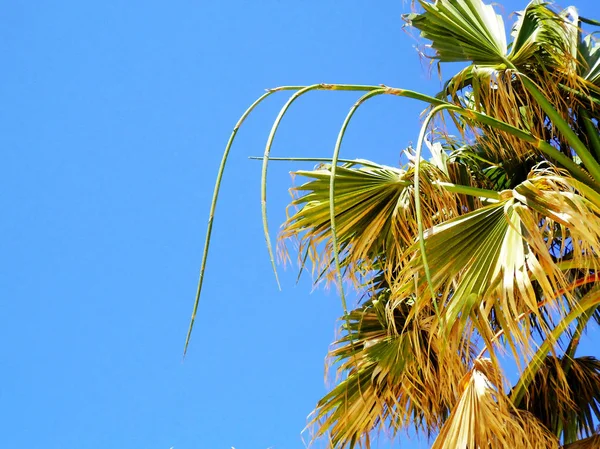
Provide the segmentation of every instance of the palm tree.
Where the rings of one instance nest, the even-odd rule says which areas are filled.
[[[430,57],[440,62],[460,62],[466,65],[436,97],[387,86],[329,85],[287,86],[267,91],[240,119],[226,148],[215,191],[191,330],[197,310],[220,179],[236,132],[249,113],[270,94],[285,90],[294,91],[273,125],[263,159],[263,215],[268,251],[274,260],[266,219],[266,178],[270,149],[281,118],[296,99],[312,90],[348,90],[364,92],[343,123],[333,155],[313,170],[296,172],[307,181],[294,189],[293,211],[284,225],[279,247],[284,257],[289,257],[285,242],[294,241],[301,269],[310,262],[317,279],[337,284],[344,311],[342,332],[329,354],[332,365],[340,372],[339,382],[317,405],[312,419],[316,437],[327,436],[333,448],[370,446],[370,438],[380,430],[392,435],[410,428],[431,438],[434,449],[533,448],[600,448],[596,425],[600,417],[600,360],[576,354],[582,333],[600,318],[599,250],[600,246],[600,43],[582,31],[582,23],[600,25],[579,15],[574,6],[561,11],[540,0],[531,1],[518,15],[508,44],[502,17],[480,0],[419,1],[422,11],[404,17],[429,43]],[[357,108],[376,95],[394,95],[424,101],[428,107],[416,147],[407,149],[409,163],[400,169],[365,160],[341,160],[339,154],[345,131]],[[357,309],[347,310],[343,286],[351,283],[364,298]],[[520,377],[512,383],[504,371],[508,359],[519,367]],[[431,158],[423,159],[425,147]]]

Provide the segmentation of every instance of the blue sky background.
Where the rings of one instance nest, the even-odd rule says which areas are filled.
[[[269,86],[323,82],[384,84],[435,93],[441,84],[414,51],[415,40],[402,31],[401,14],[410,8],[400,1],[329,0],[294,2],[280,0],[190,1],[131,1],[98,3],[69,1],[6,2],[0,14],[0,91],[1,205],[0,236],[0,447],[39,449],[230,449],[303,448],[300,434],[316,401],[327,391],[323,380],[324,356],[334,336],[341,307],[333,291],[312,291],[309,278],[294,286],[295,270],[282,271],[282,293],[276,289],[262,235],[259,196],[260,165],[246,156],[262,154],[270,125],[287,96],[280,93],[261,106],[240,131],[224,179],[199,317],[187,359],[182,364],[182,351],[195,290],[210,199],[222,149],[239,114]],[[358,112],[348,132],[341,156],[365,158],[398,165],[402,149],[417,138],[421,104],[397,98],[377,98]],[[313,92],[297,102],[284,120],[272,151],[275,156],[329,156],[343,117],[358,96],[348,93]],[[269,179],[270,224],[274,231],[284,219],[290,183],[288,171],[302,166],[274,162]],[[574,2],[587,16],[599,17],[600,8],[587,1]],[[504,2],[507,12],[525,6],[525,2]],[[589,339],[582,349],[591,353]],[[413,441],[401,447],[418,448]]]

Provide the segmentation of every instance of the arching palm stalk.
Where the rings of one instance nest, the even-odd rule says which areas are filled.
[[[532,1],[519,15],[507,45],[503,21],[490,6],[476,0],[420,1],[423,12],[406,16],[406,21],[431,42],[431,57],[442,62],[463,62],[469,65],[449,80],[437,98],[386,86],[322,85],[275,88],[259,99],[239,121],[226,150],[219,178],[236,131],[250,111],[269,94],[283,90],[295,90],[272,127],[263,158],[263,210],[267,245],[273,259],[266,219],[266,176],[271,146],[281,118],[296,99],[314,89],[364,91],[342,125],[332,159],[314,170],[296,172],[308,181],[294,189],[293,212],[285,223],[281,240],[296,239],[301,267],[309,259],[318,278],[337,282],[344,308],[343,333],[329,354],[342,379],[318,404],[312,419],[317,436],[327,435],[333,447],[370,446],[370,436],[379,429],[393,434],[411,427],[433,439],[433,448],[568,448],[596,447],[595,423],[600,419],[600,361],[575,355],[581,335],[590,324],[599,321],[600,280],[600,139],[598,131],[600,96],[600,46],[581,30],[582,19],[575,8],[557,11],[543,1]],[[356,109],[376,95],[394,95],[423,101],[431,106],[407,166],[394,168],[363,160],[347,161],[339,159],[344,133]],[[444,113],[451,117],[461,139],[442,134],[432,141],[425,140],[431,125]],[[358,309],[347,311],[342,280],[351,281],[366,297]],[[508,379],[501,367],[507,351],[522,372],[518,379]],[[209,228],[192,324],[198,303],[210,234]],[[423,145],[429,146],[430,160],[423,159]],[[210,220],[218,194],[218,180]]]

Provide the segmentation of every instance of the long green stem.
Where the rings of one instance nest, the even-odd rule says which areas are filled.
[[[435,107],[428,113],[421,127],[417,143],[415,159],[414,176],[414,188],[415,208],[417,223],[419,245],[421,253],[421,257],[425,274],[430,291],[432,303],[437,317],[441,318],[439,312],[436,295],[433,284],[427,258],[422,216],[420,192],[420,163],[423,144],[430,123],[436,115],[438,113],[444,110],[450,109],[455,105],[449,104],[443,104]]]
[[[570,158],[565,155],[547,142],[540,139],[527,132],[494,118],[478,112],[452,105],[449,109],[465,117],[474,121],[508,133],[533,145],[549,157],[557,162],[563,167],[569,171],[574,178],[589,186],[600,189],[600,182],[590,177],[588,173],[580,167]]]
[[[581,22],[592,25],[596,26],[600,26],[600,22],[593,19],[590,19],[580,16],[579,19]]]
[[[296,99],[309,91],[318,89],[320,85],[316,84],[311,86],[305,87],[299,90],[293,94],[281,109],[273,125],[267,141],[263,158],[262,174],[261,179],[261,204],[263,227],[269,256],[277,284],[279,289],[281,289],[276,266],[269,231],[267,213],[266,192],[267,194],[267,168],[270,153],[275,134],[280,123],[287,110]]]
[[[320,83],[301,88],[291,96],[281,109],[272,126],[265,148],[263,159],[261,178],[261,204],[263,227],[264,234],[271,263],[278,287],[280,287],[271,241],[267,213],[267,182],[268,164],[270,157],[271,148],[278,128],[284,116],[291,105],[301,96],[313,90],[328,90],[351,91],[374,91],[382,88],[378,86],[361,85],[327,84]]]
[[[342,142],[347,128],[354,114],[359,107],[370,98],[387,93],[384,88],[372,91],[364,95],[352,106],[343,123],[338,134],[331,162],[331,170],[329,191],[331,240],[334,257],[334,260],[340,295],[348,334],[353,355],[355,357],[355,350],[354,339],[351,332],[351,327],[343,284],[343,277],[339,254],[339,248],[337,236],[335,213],[335,189],[336,171]],[[356,367],[359,377],[360,373],[358,365]],[[359,391],[362,397],[362,393],[359,386]]]
[[[559,86],[563,89],[581,98],[596,104],[600,106],[600,100],[590,95],[579,90],[574,89],[559,82]],[[590,83],[586,87],[593,89],[598,93],[599,88]]]
[[[443,188],[447,191],[453,193],[461,194],[470,196],[486,198],[494,200],[500,200],[501,196],[499,192],[492,190],[457,184],[449,183],[450,182],[435,181],[434,184],[439,186]]]
[[[306,157],[268,157],[269,161],[297,162],[326,162],[331,163],[333,158]],[[381,168],[381,166],[377,164],[368,162],[370,161],[359,159],[338,159],[338,162],[354,165],[362,165],[366,167]],[[258,157],[256,156],[252,156],[247,159],[256,160],[262,160],[265,158],[262,156]]]
[[[294,90],[302,89],[302,86],[282,86],[274,89],[270,89],[253,103],[243,114],[235,125],[225,148],[219,168],[214,188],[210,209],[204,248],[202,258],[197,291],[184,349],[184,358],[187,351],[197,312],[201,293],[208,254],[211,237],[213,221],[219,194],[221,182],[230,150],[240,127],[248,116],[261,102],[274,93],[279,91]]]
[[[343,285],[343,278],[339,256],[339,249],[337,237],[335,214],[335,182],[337,165],[342,142],[348,125],[357,109],[367,100],[375,96],[385,94],[386,90],[383,88],[371,91],[364,95],[352,106],[343,123],[338,135],[333,154],[331,164],[330,188],[329,192],[330,208],[330,223],[332,247],[333,251],[339,291],[345,317],[348,322],[348,330],[350,330],[350,326],[346,301]]]

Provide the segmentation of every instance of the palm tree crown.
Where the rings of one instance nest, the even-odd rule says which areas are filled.
[[[582,23],[599,24],[581,16],[573,6],[561,11],[541,0],[533,0],[517,16],[507,43],[505,25],[492,6],[477,0],[419,1],[421,11],[404,17],[429,43],[430,57],[440,62],[460,62],[465,65],[435,97],[393,87],[344,85],[287,86],[267,91],[240,119],[228,144],[217,181],[192,324],[196,313],[220,179],[235,133],[248,114],[266,97],[278,91],[295,91],[273,125],[263,160],[263,211],[266,217],[266,177],[270,148],[281,118],[296,99],[311,90],[348,90],[365,92],[345,119],[332,157],[312,170],[295,173],[307,181],[294,188],[290,212],[280,237],[280,253],[289,258],[285,242],[294,242],[301,268],[311,262],[316,278],[337,283],[344,309],[342,333],[329,352],[331,363],[341,374],[336,386],[319,402],[311,419],[317,436],[327,435],[333,448],[370,446],[370,439],[379,429],[392,434],[411,428],[431,438],[435,449],[600,447],[595,427],[600,417],[600,360],[575,355],[581,335],[591,323],[600,322],[599,250],[600,246],[600,44],[582,29]],[[394,95],[424,101],[428,107],[416,147],[407,149],[409,163],[400,169],[365,160],[340,160],[339,153],[345,131],[357,107],[376,95]],[[359,307],[348,311],[342,285],[350,281],[364,297]],[[520,368],[520,378],[512,384],[502,369],[507,356]],[[273,253],[265,218],[265,232],[272,261]]]

